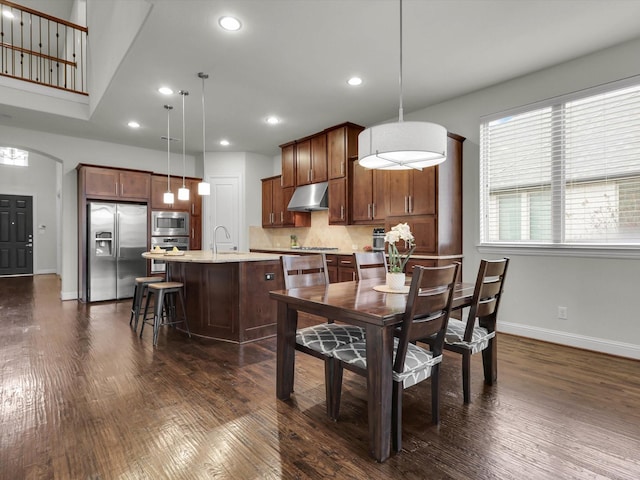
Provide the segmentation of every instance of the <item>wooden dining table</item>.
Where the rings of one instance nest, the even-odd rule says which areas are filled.
[[[370,456],[383,463],[389,456],[391,443],[392,376],[394,327],[401,323],[406,304],[407,294],[385,293],[373,288],[383,283],[378,279],[344,282],[318,286],[269,291],[270,297],[277,301],[277,356],[276,397],[281,400],[288,400],[293,391],[295,360],[295,346],[298,312],[304,312],[341,322],[360,326],[366,328],[367,381],[368,403],[368,421],[370,445]],[[453,308],[459,309],[470,305],[474,288],[473,284],[460,283],[455,286]]]

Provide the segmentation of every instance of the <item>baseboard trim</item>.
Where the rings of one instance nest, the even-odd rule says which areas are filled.
[[[43,270],[39,270],[34,274],[38,275],[51,274],[55,274],[57,273],[56,269],[41,269]]]
[[[640,345],[637,345],[575,334],[508,322],[503,322],[499,321],[497,328],[498,332],[516,335],[578,348],[614,355],[627,358],[640,359]]]
[[[65,292],[61,291],[60,297],[62,301],[73,300],[77,300],[78,298],[78,293],[77,291],[69,292]]]

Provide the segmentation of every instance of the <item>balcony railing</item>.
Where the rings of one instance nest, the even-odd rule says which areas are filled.
[[[77,93],[87,95],[86,64],[87,28],[16,4],[5,0],[0,0],[0,75]]]

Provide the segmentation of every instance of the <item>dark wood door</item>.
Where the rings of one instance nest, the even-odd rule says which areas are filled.
[[[33,274],[33,239],[32,196],[0,195],[0,275],[26,275]]]

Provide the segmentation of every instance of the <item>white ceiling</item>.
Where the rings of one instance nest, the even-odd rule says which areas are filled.
[[[207,72],[207,151],[248,151],[272,156],[279,153],[278,145],[348,120],[366,126],[398,117],[399,0],[148,0],[154,7],[89,122],[60,119],[47,115],[14,110],[0,119],[0,123],[162,150],[167,146],[159,137],[166,134],[165,102],[174,105],[171,137],[181,137],[181,96],[163,97],[155,91],[161,84],[188,91],[186,151],[195,154],[202,151],[201,81],[196,73]],[[404,0],[404,111],[409,112],[636,38],[640,35],[640,0]],[[20,3],[57,15],[69,13],[72,0],[26,0]],[[233,14],[243,22],[242,31],[234,33],[222,32],[216,25],[221,14]],[[345,81],[354,74],[365,79],[360,88],[349,87]],[[263,119],[273,113],[284,121],[276,127],[266,125]],[[135,118],[143,127],[132,132],[125,123]],[[232,142],[228,148],[216,144],[222,137]],[[173,145],[174,152],[183,148]]]

